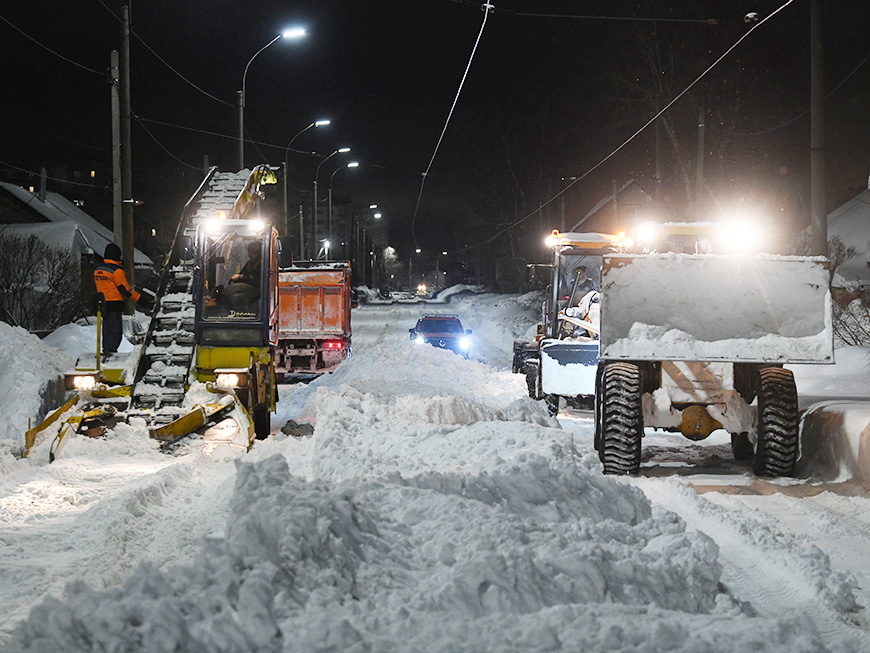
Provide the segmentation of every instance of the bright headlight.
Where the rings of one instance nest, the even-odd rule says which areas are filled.
[[[415,342],[418,344],[425,344],[425,340],[423,336],[419,335],[417,335],[415,339]]]
[[[659,234],[659,229],[656,223],[648,222],[642,224],[637,227],[634,235],[637,242],[643,245],[649,245],[658,240]]]
[[[259,219],[252,219],[249,223],[249,228],[252,232],[257,233],[262,232],[265,227],[265,223]]]
[[[756,224],[749,221],[741,220],[722,223],[718,232],[719,240],[717,250],[723,253],[745,253],[763,251],[765,246],[765,236],[762,229]]]
[[[221,373],[216,375],[216,386],[227,389],[239,387],[240,376],[235,373]]]
[[[96,378],[91,375],[86,375],[84,376],[75,376],[73,379],[73,385],[76,390],[93,390],[96,386]]]
[[[470,346],[470,342],[469,338],[465,337],[461,337],[459,341],[459,345],[461,349],[465,350],[469,348]]]

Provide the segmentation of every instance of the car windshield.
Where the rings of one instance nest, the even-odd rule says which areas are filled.
[[[418,329],[419,331],[429,333],[462,333],[462,328],[461,324],[458,320],[438,319],[425,319],[420,322]]]

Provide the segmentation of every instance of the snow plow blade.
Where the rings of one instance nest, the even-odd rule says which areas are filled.
[[[666,360],[798,363],[833,363],[832,311],[827,259],[819,257],[772,256],[768,255],[738,256],[673,254],[615,255],[605,256],[602,274],[600,358],[607,360],[662,361]]]
[[[159,427],[150,429],[149,433],[150,437],[166,444],[174,443],[204,426],[213,418],[237,405],[241,406],[234,395],[227,394],[220,398],[217,402],[195,405],[188,413],[169,423]],[[243,428],[246,425],[239,425]]]
[[[25,449],[23,457],[28,457],[31,449],[35,444],[36,436],[42,431],[46,429],[53,424],[65,413],[77,403],[80,397],[80,394],[74,394],[65,404],[50,412],[42,422],[25,433]]]

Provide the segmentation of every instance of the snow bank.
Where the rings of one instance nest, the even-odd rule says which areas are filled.
[[[797,621],[749,619],[720,590],[716,546],[703,534],[685,534],[682,523],[670,513],[656,518],[638,490],[602,477],[587,464],[532,456],[496,471],[465,474],[433,471],[408,475],[394,473],[329,481],[305,481],[290,474],[285,457],[276,455],[254,464],[240,463],[225,537],[207,540],[196,563],[160,571],[143,564],[121,587],[99,592],[79,582],[69,585],[65,602],[50,598],[17,628],[10,643],[11,650],[171,650],[204,651],[390,650],[616,649],[650,646],[662,650],[764,647],[770,650],[809,651],[821,647],[818,638]]]
[[[63,374],[73,367],[75,361],[62,352],[50,346],[24,329],[0,322],[0,368],[2,375],[0,382],[0,414],[3,418],[0,422],[0,453],[23,447],[29,419],[35,426],[49,410],[61,404],[65,394]]]

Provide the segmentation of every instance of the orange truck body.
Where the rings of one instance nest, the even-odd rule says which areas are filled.
[[[279,315],[278,330],[278,344],[276,352],[276,371],[287,376],[299,375],[304,376],[315,375],[331,371],[351,354],[351,274],[349,264],[345,262],[300,264],[278,270]]]

